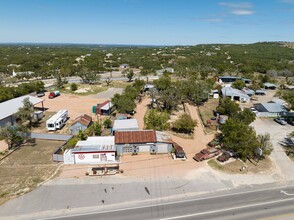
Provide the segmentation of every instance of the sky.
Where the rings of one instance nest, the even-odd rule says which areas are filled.
[[[36,43],[66,43],[111,44],[152,45],[190,45],[214,43],[250,43],[268,41],[294,41],[294,0],[250,0],[246,1],[222,0],[0,0],[0,43],[13,43],[17,42]]]

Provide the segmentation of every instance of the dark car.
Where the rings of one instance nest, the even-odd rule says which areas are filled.
[[[284,118],[275,118],[274,121],[275,121],[281,125],[286,125],[287,123]]]
[[[39,92],[38,94],[37,92],[37,97],[41,97],[45,96],[45,93],[43,92]]]

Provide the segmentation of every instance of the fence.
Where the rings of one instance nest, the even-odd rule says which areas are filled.
[[[68,141],[71,137],[72,139],[72,135],[55,134],[38,133],[29,133],[29,135],[31,138],[47,140],[51,140],[64,141]]]

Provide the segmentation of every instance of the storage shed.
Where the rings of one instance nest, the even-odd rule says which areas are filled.
[[[114,108],[113,102],[112,104],[109,100],[106,101],[100,104],[97,104],[96,110],[96,114],[103,115],[109,115],[113,112]]]
[[[70,130],[70,134],[74,134],[72,135],[78,134],[80,130],[84,131],[86,129],[92,124],[92,117],[86,114],[84,114],[80,116],[75,119],[71,126],[69,130]]]
[[[135,130],[139,130],[139,128],[138,121],[135,119],[124,119],[122,120],[115,120],[114,123],[112,130],[113,134],[114,133],[117,131],[126,131]]]

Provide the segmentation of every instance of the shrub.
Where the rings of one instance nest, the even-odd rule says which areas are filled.
[[[73,92],[77,90],[78,89],[78,85],[76,83],[72,83],[70,86],[71,91],[73,91]]]
[[[107,128],[111,128],[112,124],[112,122],[110,118],[108,118],[104,120],[103,125]]]
[[[186,113],[185,113],[181,115],[180,116],[173,124],[173,128],[172,129],[178,132],[185,133],[191,133],[193,132],[195,127],[197,124],[197,122],[196,121],[192,119],[190,115]]]

